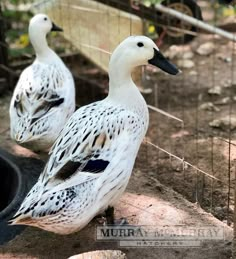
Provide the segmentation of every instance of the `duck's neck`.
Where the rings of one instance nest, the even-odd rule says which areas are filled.
[[[43,62],[44,60],[49,58],[53,56],[54,56],[54,52],[50,49],[47,43],[46,36],[44,33],[37,31],[29,30],[29,32],[30,40],[32,44],[36,54],[36,56],[38,60]]]
[[[121,92],[128,90],[127,87],[130,88],[135,87],[134,83],[131,77],[131,70],[127,68],[123,67],[121,67],[118,65],[113,65],[109,70],[109,95],[112,96],[116,93]]]
[[[139,110],[146,106],[146,103],[143,98],[137,87],[133,81],[131,76],[132,70],[127,64],[119,64],[116,59],[116,63],[114,63],[110,62],[109,69],[109,90],[108,99],[117,104],[126,105],[124,106],[128,107],[133,110]]]

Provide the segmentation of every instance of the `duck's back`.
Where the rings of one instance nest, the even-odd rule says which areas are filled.
[[[22,144],[25,143],[29,143],[30,148],[35,141],[36,143],[36,149],[47,148],[51,146],[63,126],[75,109],[75,95],[74,82],[71,74],[59,57],[57,57],[49,63],[41,62],[36,59],[32,65],[28,67],[22,72],[14,92],[10,107],[10,113],[11,135],[12,138]]]

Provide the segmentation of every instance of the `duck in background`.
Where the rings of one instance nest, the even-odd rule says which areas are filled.
[[[26,68],[21,75],[14,91],[10,106],[10,126],[11,138],[21,145],[35,151],[48,151],[58,136],[61,130],[69,118],[75,110],[75,90],[74,81],[71,73],[60,58],[47,44],[46,35],[51,31],[61,31],[63,30],[54,24],[46,14],[36,14],[31,20],[29,26],[29,37],[36,54],[36,58],[32,65]]]

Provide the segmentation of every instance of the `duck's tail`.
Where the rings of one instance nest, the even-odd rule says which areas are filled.
[[[8,222],[9,225],[34,225],[35,221],[33,218],[27,215],[22,214],[24,213],[20,213],[18,214],[17,214],[11,218]]]
[[[41,196],[40,185],[37,183],[36,183],[27,195],[23,201],[20,207],[13,217],[8,221],[8,224],[13,225],[31,225],[32,221],[34,221],[32,214],[39,201]]]

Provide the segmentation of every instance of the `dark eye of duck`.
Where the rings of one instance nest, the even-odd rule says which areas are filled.
[[[138,42],[137,45],[139,47],[143,47],[145,45],[141,42]]]
[[[44,21],[47,21],[47,17],[46,18],[45,16]]]

